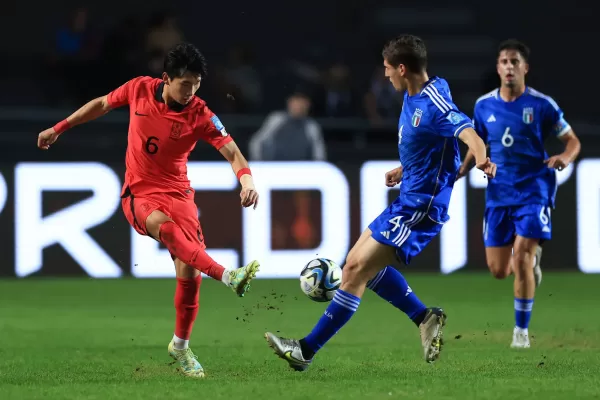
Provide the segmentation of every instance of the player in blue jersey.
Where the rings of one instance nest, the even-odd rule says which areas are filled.
[[[387,43],[383,50],[385,73],[397,91],[405,91],[404,102],[399,122],[398,146],[401,167],[386,173],[386,184],[391,187],[402,181],[399,197],[370,224],[347,255],[341,287],[310,334],[300,340],[283,338],[267,332],[265,337],[278,356],[287,361],[293,369],[301,371],[308,368],[314,356],[352,316],[358,308],[367,285],[380,296],[407,314],[419,328],[425,361],[432,362],[438,358],[441,347],[442,330],[446,317],[442,308],[426,307],[411,289],[402,275],[394,266],[400,262],[407,264],[429,244],[449,218],[447,212],[452,190],[460,165],[457,137],[464,141],[476,157],[476,166],[490,177],[495,175],[496,166],[486,156],[485,144],[474,130],[470,119],[453,104],[447,81],[437,77],[429,78],[426,70],[427,62],[426,48],[422,40],[412,35],[403,35]]]
[[[554,206],[557,184],[555,170],[561,170],[570,164],[578,155],[580,148],[579,140],[565,119],[561,110],[553,99],[527,86],[524,81],[528,70],[529,48],[516,40],[509,40],[500,44],[497,61],[497,70],[501,80],[501,87],[477,99],[474,112],[475,129],[489,146],[491,157],[499,166],[496,178],[488,182],[483,232],[488,267],[497,279],[504,279],[513,272],[515,276],[514,289],[515,327],[513,333],[512,348],[530,348],[528,327],[533,305],[535,289],[541,282],[541,243],[551,238],[551,210]],[[557,137],[565,143],[564,153],[549,157],[544,148],[544,140],[550,136]],[[460,171],[459,177],[468,171],[473,155],[467,154]]]

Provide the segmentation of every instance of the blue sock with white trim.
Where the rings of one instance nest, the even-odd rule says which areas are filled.
[[[416,295],[412,290],[403,276],[398,270],[391,266],[388,266],[382,270],[372,279],[368,282],[367,287],[373,291],[382,298],[390,303],[394,306],[402,311],[412,320],[418,325],[422,320],[420,317],[425,315],[427,308]]]
[[[361,299],[340,289],[338,289],[329,305],[315,327],[310,334],[305,337],[302,341],[310,349],[312,354],[304,354],[305,358],[309,359],[329,341],[351,318],[360,304]]]
[[[523,299],[515,298],[514,301],[515,317],[516,327],[523,329],[528,329],[528,327],[531,316],[534,300],[535,299]]]

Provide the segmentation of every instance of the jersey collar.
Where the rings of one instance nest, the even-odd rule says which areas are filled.
[[[162,96],[164,89],[165,83],[163,80],[158,86],[155,92],[155,100],[159,102],[165,104],[164,100]],[[191,100],[188,104],[184,105],[175,102],[167,105],[168,106],[170,110],[177,112],[182,112],[191,102]]]
[[[424,94],[424,90],[430,85],[439,79],[439,77],[437,76],[431,76],[429,80],[424,83],[419,95],[423,95]]]
[[[437,80],[440,78],[437,76],[432,76],[434,77],[430,77],[428,81],[424,82],[421,91],[413,95],[412,96],[408,94],[408,91],[405,92],[407,97],[411,99],[413,99],[421,96],[425,94],[424,91],[428,86],[432,84]]]
[[[507,101],[502,98],[500,94],[500,88],[496,88],[496,99],[504,103],[515,103],[519,101],[523,98],[530,93],[530,88],[526,84],[524,92],[512,101]]]

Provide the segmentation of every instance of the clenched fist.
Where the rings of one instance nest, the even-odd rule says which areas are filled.
[[[243,185],[240,195],[241,201],[241,205],[246,208],[254,205],[253,209],[256,209],[258,202],[259,197],[258,193],[254,187],[249,186],[245,187]]]
[[[387,187],[393,187],[400,183],[402,179],[403,173],[403,167],[401,166],[399,167],[387,172],[385,175],[385,183]]]
[[[59,134],[55,132],[54,128],[49,128],[39,133],[38,137],[38,141],[37,144],[38,148],[45,150],[48,150],[51,144],[55,143],[58,138]]]

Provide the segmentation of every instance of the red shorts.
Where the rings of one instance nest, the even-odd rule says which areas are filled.
[[[141,196],[134,196],[130,191],[128,187],[123,190],[122,201],[122,205],[123,211],[128,222],[139,234],[143,235],[150,236],[146,229],[146,220],[151,213],[156,210],[160,211],[170,218],[182,229],[188,240],[198,244],[205,249],[204,239],[200,223],[198,217],[198,209],[195,203],[194,198],[195,191],[192,189],[187,190],[185,195],[174,193],[155,193],[145,194]]]

